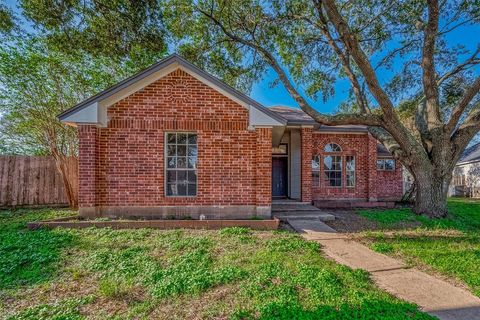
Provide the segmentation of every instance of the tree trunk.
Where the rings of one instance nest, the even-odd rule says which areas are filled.
[[[412,203],[415,197],[416,191],[416,183],[417,182],[413,181],[409,188],[404,194],[401,200],[401,202],[410,203]]]
[[[77,175],[73,172],[69,172],[72,170],[72,166],[69,165],[69,157],[53,152],[53,156],[55,160],[56,166],[62,177],[67,197],[70,207],[74,209],[78,207],[78,189],[76,185],[77,180],[73,178]]]
[[[431,218],[436,218],[445,217],[447,214],[447,202],[448,188],[450,180],[448,177],[438,177],[427,174],[424,172],[416,177],[416,194],[414,207],[413,211],[417,214],[425,215]]]

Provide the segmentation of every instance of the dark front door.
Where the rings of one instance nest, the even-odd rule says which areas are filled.
[[[272,197],[287,197],[287,157],[272,157]]]

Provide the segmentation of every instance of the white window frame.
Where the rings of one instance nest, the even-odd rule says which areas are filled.
[[[327,182],[328,180],[328,184],[325,183],[325,187],[330,188],[342,188],[343,186],[343,181],[344,177],[343,172],[343,160],[344,162],[343,156],[339,154],[331,153],[332,154],[327,154],[323,155],[323,161],[322,163],[323,167],[324,181]],[[340,159],[340,169],[338,169],[332,170],[334,169],[327,170],[325,167],[325,161],[328,157],[332,157],[332,167],[333,165],[333,157]],[[327,172],[341,173],[340,174],[340,179],[335,178],[335,180],[339,180],[340,181],[340,185],[333,185],[333,187],[330,183],[330,179],[329,175],[327,178]]]
[[[166,131],[164,134],[164,192],[164,196],[170,198],[192,198],[197,197],[198,193],[198,140],[199,136],[197,132],[172,131]],[[185,157],[187,162],[186,164],[186,168],[168,168],[168,145],[169,147],[168,138],[168,134],[189,134],[196,135],[196,141],[197,155],[195,164],[195,168],[188,168],[188,148],[187,148]],[[168,171],[179,171],[181,170],[186,171],[187,175],[187,182],[188,180],[188,171],[194,171],[196,176],[195,191],[195,195],[188,195],[188,181],[187,184],[187,195],[168,195]],[[174,146],[178,145],[177,138]],[[188,146],[188,140],[186,144]],[[175,157],[179,157],[176,154]]]
[[[348,188],[355,188],[356,184],[356,157],[353,155],[345,155],[345,186]],[[353,160],[353,170],[349,170],[348,167],[348,158],[352,158]],[[349,174],[350,172],[353,176],[353,185],[348,185],[348,180]]]
[[[396,167],[396,163],[395,159],[391,158],[378,158],[376,164],[377,170],[380,171],[388,171],[390,172],[395,171]],[[385,165],[385,163],[387,160],[391,160],[393,163],[392,169],[387,169]],[[381,163],[380,167],[379,168],[379,163]]]

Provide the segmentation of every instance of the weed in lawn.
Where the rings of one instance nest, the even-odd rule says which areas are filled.
[[[253,303],[249,307],[243,306],[238,307],[232,315],[232,319],[388,319],[434,319],[428,315],[420,313],[413,305],[395,300],[386,294],[373,290],[367,273],[361,270],[353,270],[327,262],[318,253],[318,247],[312,246],[307,242],[303,241],[304,245],[300,245],[296,236],[286,238],[281,241],[283,252],[276,250],[269,244],[254,255],[253,259],[256,263],[256,267],[246,282],[242,282],[240,294]]]
[[[255,238],[252,236],[253,234],[251,229],[240,227],[228,227],[230,228],[225,228],[220,230],[220,236],[221,234],[224,238],[233,237],[237,240],[243,243],[255,243]]]
[[[111,277],[105,278],[100,280],[99,285],[99,293],[103,296],[108,298],[112,298],[119,299],[124,298],[130,293],[132,289],[132,285],[120,277],[116,276],[117,277]]]
[[[394,251],[394,248],[392,244],[381,242],[377,243],[375,243],[371,245],[371,248],[375,251],[379,252],[380,253],[390,253]]]
[[[304,248],[307,249],[312,249],[318,251],[320,250],[320,245],[315,242],[308,242],[295,235],[287,235],[289,236],[276,238],[267,241],[267,247],[273,251],[290,252]]]
[[[220,230],[220,234],[223,235],[248,235],[252,233],[251,229],[240,227],[230,227],[228,228],[224,228]]]
[[[377,222],[380,226],[385,228],[392,227],[400,223],[410,223],[415,222],[426,223],[428,220],[428,218],[422,216],[418,216],[412,213],[410,209],[401,209],[381,210],[361,210],[357,213],[362,216],[370,220]]]

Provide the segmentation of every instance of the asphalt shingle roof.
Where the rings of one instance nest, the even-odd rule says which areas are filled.
[[[344,125],[334,126],[320,125],[311,117],[302,110],[297,108],[290,107],[284,106],[273,106],[268,108],[280,115],[287,120],[287,125],[316,125],[316,131],[328,131],[351,132],[367,132],[367,126],[355,125]]]

